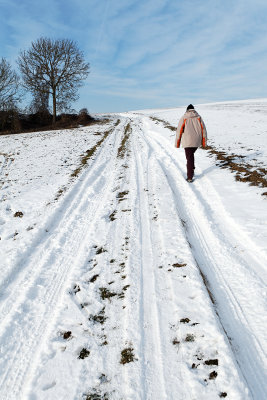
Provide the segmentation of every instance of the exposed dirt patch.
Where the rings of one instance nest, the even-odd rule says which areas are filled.
[[[180,318],[180,323],[189,323],[190,321],[190,319],[188,318],[182,318],[181,320]]]
[[[124,158],[125,155],[127,151],[127,142],[129,138],[132,131],[130,124],[131,123],[128,123],[124,131],[124,135],[122,139],[121,143],[118,149],[117,156],[119,158]]]
[[[99,288],[101,298],[103,299],[101,300],[109,299],[109,300],[113,297],[118,295],[118,293],[110,291],[108,288],[101,287],[103,288]]]
[[[108,345],[107,337],[104,333],[101,337],[102,341],[103,340],[101,344],[99,345],[102,346]]]
[[[175,132],[176,130],[176,128],[172,126],[165,121],[153,116],[151,116],[150,119],[156,123],[161,123],[165,126],[164,127],[170,130]]]
[[[175,268],[181,268],[186,266],[188,264],[184,263],[184,264],[179,263],[175,263],[171,265]]]
[[[24,212],[18,211],[16,212],[15,212],[13,216],[16,217],[22,218],[24,214],[22,213]]]
[[[94,246],[94,247],[96,250],[96,255],[102,254],[103,253],[108,251],[102,247],[100,247]]]
[[[203,363],[206,365],[214,365],[218,366],[218,359],[209,359],[211,360],[207,360]]]
[[[90,351],[88,349],[84,348],[80,351],[79,357],[78,355],[78,359],[84,359],[88,357],[90,355]]]
[[[126,200],[125,197],[130,192],[128,191],[122,191],[124,192],[119,192],[116,197],[117,197],[118,200],[119,198],[119,202]]]
[[[212,380],[216,379],[216,378],[218,375],[219,374],[215,371],[212,371],[209,375],[209,379]]]
[[[99,276],[99,274],[95,274],[89,281],[91,283],[95,282]]]
[[[130,286],[129,283],[127,286],[126,284],[123,288],[121,293],[119,295],[118,293],[118,298],[122,299],[123,298],[125,297],[125,293]],[[123,277],[122,279],[124,279]]]
[[[103,307],[101,311],[97,314],[95,315],[91,315],[89,318],[89,320],[94,322],[95,323],[105,324],[103,323],[106,321],[107,317],[105,315],[105,307]]]
[[[155,212],[153,217],[152,220],[157,221],[158,218],[158,214]]]
[[[66,332],[61,332],[60,334],[63,338],[65,340],[71,339],[72,337],[72,332],[70,331],[64,331]]]
[[[206,150],[211,154],[215,155],[218,162],[218,165],[222,168],[227,168],[231,170],[235,174],[235,178],[237,181],[246,182],[252,186],[267,187],[267,178],[266,180],[267,173],[267,169],[263,168],[259,168],[255,169],[251,164],[242,161],[245,156],[238,155],[234,154],[229,155],[224,151],[220,151],[212,146],[206,146]]]
[[[125,297],[125,293],[130,286],[131,285],[125,285],[120,293],[110,291],[108,288],[103,288],[103,287],[99,289],[100,291],[100,295],[102,299],[102,300],[109,299],[109,300],[113,297],[117,296],[120,300],[121,299]],[[113,281],[112,283],[114,283]],[[125,277],[126,279],[126,276]]]
[[[76,284],[73,286],[72,293],[76,295],[76,293],[80,292],[81,290],[79,285]]]
[[[135,358],[133,351],[135,350],[131,347],[128,347],[121,351],[121,357],[120,364],[124,364],[132,362],[138,359]]]
[[[173,345],[179,345],[180,343],[180,341],[176,338],[174,338],[172,342]]]
[[[195,335],[191,334],[187,334],[184,340],[186,342],[194,342],[195,340]]]
[[[117,210],[114,210],[109,216],[109,220],[112,221],[116,220],[115,216],[117,212]]]
[[[85,400],[107,400],[109,399],[108,394],[109,393],[100,394],[102,393],[96,390],[93,390],[92,392],[85,395]]]
[[[61,187],[56,194],[54,200],[58,200],[63,193],[67,190],[67,187],[63,186],[65,187]]]

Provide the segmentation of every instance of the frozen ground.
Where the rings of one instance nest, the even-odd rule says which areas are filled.
[[[174,127],[185,109],[141,111],[110,116],[110,122],[81,129],[0,137],[0,254],[0,398],[8,400],[70,399],[160,400],[229,398],[262,400],[266,398],[266,267],[267,263],[266,188],[235,180],[237,173],[223,164],[216,156],[220,151],[251,170],[263,173],[267,163],[266,151],[267,100],[210,104],[196,107],[205,121],[212,150],[198,150],[196,154],[196,179],[192,185],[185,182],[185,162],[183,150],[174,148]]]

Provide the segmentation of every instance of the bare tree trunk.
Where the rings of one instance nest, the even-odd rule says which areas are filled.
[[[66,39],[51,39],[42,37],[33,43],[29,50],[21,52],[18,60],[19,68],[21,72],[24,86],[34,94],[37,92],[40,96],[44,91],[52,95],[53,103],[53,124],[56,124],[56,116],[57,110],[65,109],[74,101],[78,99],[77,91],[82,84],[82,80],[86,79],[89,73],[89,63],[86,63],[83,54],[78,48],[74,41]]]
[[[56,122],[56,92],[57,91],[53,90],[53,95],[52,93],[53,99],[53,126]]]

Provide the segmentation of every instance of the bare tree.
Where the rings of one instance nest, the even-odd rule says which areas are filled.
[[[77,45],[74,41],[67,39],[57,39],[41,38],[31,44],[31,49],[21,52],[18,61],[19,67],[21,72],[25,87],[32,91],[32,93],[41,92],[52,96],[53,106],[53,122],[55,124],[57,108],[61,109],[66,108],[74,101],[78,98],[78,89],[82,84],[82,80],[86,79],[89,73],[89,63],[85,62],[83,53],[78,49]]]
[[[19,90],[19,78],[15,71],[13,71],[10,64],[6,59],[2,58],[0,62],[0,110],[6,110],[10,108],[13,108],[20,97]]]
[[[49,113],[49,93],[46,92],[48,91],[37,91],[39,92],[34,91],[33,94],[33,99],[31,104],[30,107],[31,112],[36,113]]]

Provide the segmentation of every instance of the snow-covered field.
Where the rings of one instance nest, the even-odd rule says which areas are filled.
[[[109,122],[79,129],[5,136],[0,136],[0,316],[0,400],[101,400],[192,400],[225,398],[235,400],[263,400],[267,397],[266,350],[266,277],[267,273],[266,188],[235,180],[237,174],[217,160],[215,150],[252,170],[263,174],[267,164],[267,100],[257,100],[201,105],[196,107],[206,123],[211,151],[199,149],[196,154],[196,180],[191,184],[186,183],[186,167],[183,149],[175,149],[173,128],[186,109],[148,110],[111,115]]]

